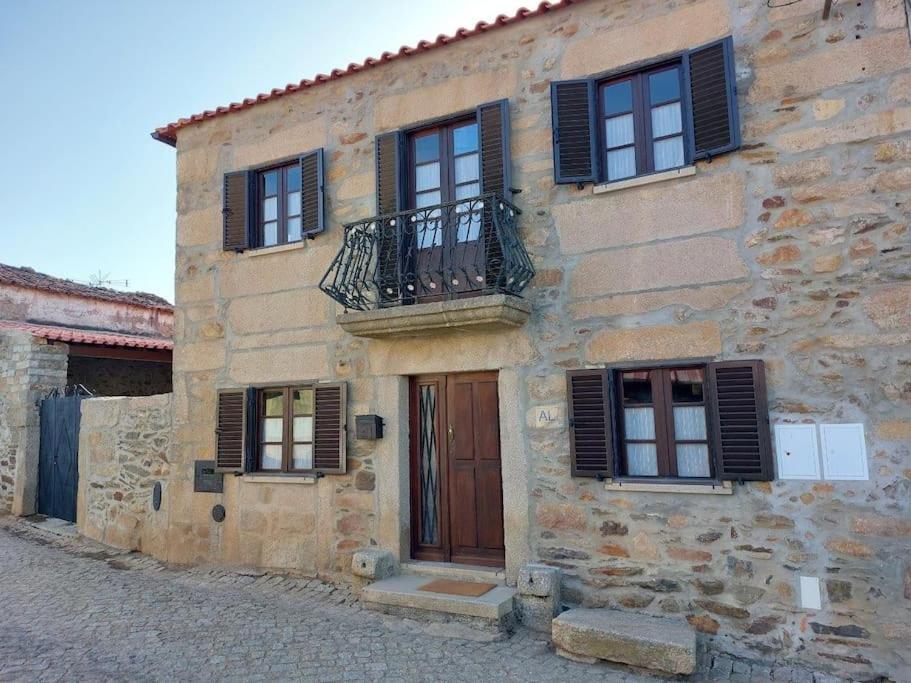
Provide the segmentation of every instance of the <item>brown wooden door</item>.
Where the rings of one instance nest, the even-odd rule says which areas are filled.
[[[422,376],[413,378],[411,388],[411,479],[412,501],[412,555],[416,559],[502,566],[504,562],[502,483],[499,441],[497,374],[493,372]]]

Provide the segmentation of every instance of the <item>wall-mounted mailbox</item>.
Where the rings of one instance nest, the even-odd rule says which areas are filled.
[[[383,421],[381,417],[377,415],[359,415],[355,417],[356,434],[356,438],[360,440],[374,440],[383,438]]]
[[[216,460],[195,460],[194,483],[194,492],[200,492],[223,493],[223,474],[215,470],[216,464]]]

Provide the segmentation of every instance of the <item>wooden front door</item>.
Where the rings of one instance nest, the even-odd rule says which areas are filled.
[[[497,372],[444,375],[425,375],[412,378],[410,402],[411,434],[410,444],[412,557],[421,560],[443,561],[504,567],[502,484],[499,439]]]

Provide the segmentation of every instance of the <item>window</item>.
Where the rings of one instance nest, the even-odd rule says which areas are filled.
[[[299,161],[292,164],[260,171],[257,175],[258,201],[258,246],[271,246],[302,240],[301,207],[301,167]]]
[[[709,451],[703,367],[686,368],[619,370],[618,420],[622,454],[620,471],[623,476],[638,477],[710,478],[712,474]]]
[[[257,426],[257,463],[259,471],[274,472],[295,472],[308,471],[314,468],[313,448],[314,432],[314,388],[306,387],[265,388],[258,392],[258,406],[257,413],[260,417]]]
[[[682,92],[682,70],[679,63],[600,83],[601,128],[603,151],[602,167],[606,170],[605,180],[614,181],[639,175],[681,167],[686,163],[683,127]]]

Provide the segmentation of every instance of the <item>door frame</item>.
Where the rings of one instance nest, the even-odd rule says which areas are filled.
[[[499,371],[421,374],[409,377],[408,388],[408,421],[409,429],[408,452],[409,476],[409,507],[411,515],[410,559],[418,561],[452,562],[451,535],[449,437],[444,425],[449,425],[450,384],[446,380],[456,375],[464,379],[493,380],[497,382],[498,403],[497,408],[497,427],[500,438],[498,443],[501,493],[504,479],[501,419],[499,407],[500,397]],[[421,491],[419,455],[421,435],[419,393],[416,388],[422,386],[434,385],[437,389],[437,409],[439,417],[435,422],[433,431],[437,446],[438,462],[438,487],[439,503],[437,511],[438,543],[435,547],[420,543],[421,525]],[[488,558],[474,557],[470,564],[505,567],[506,534],[505,501],[501,496],[504,548],[504,556],[500,558]]]

